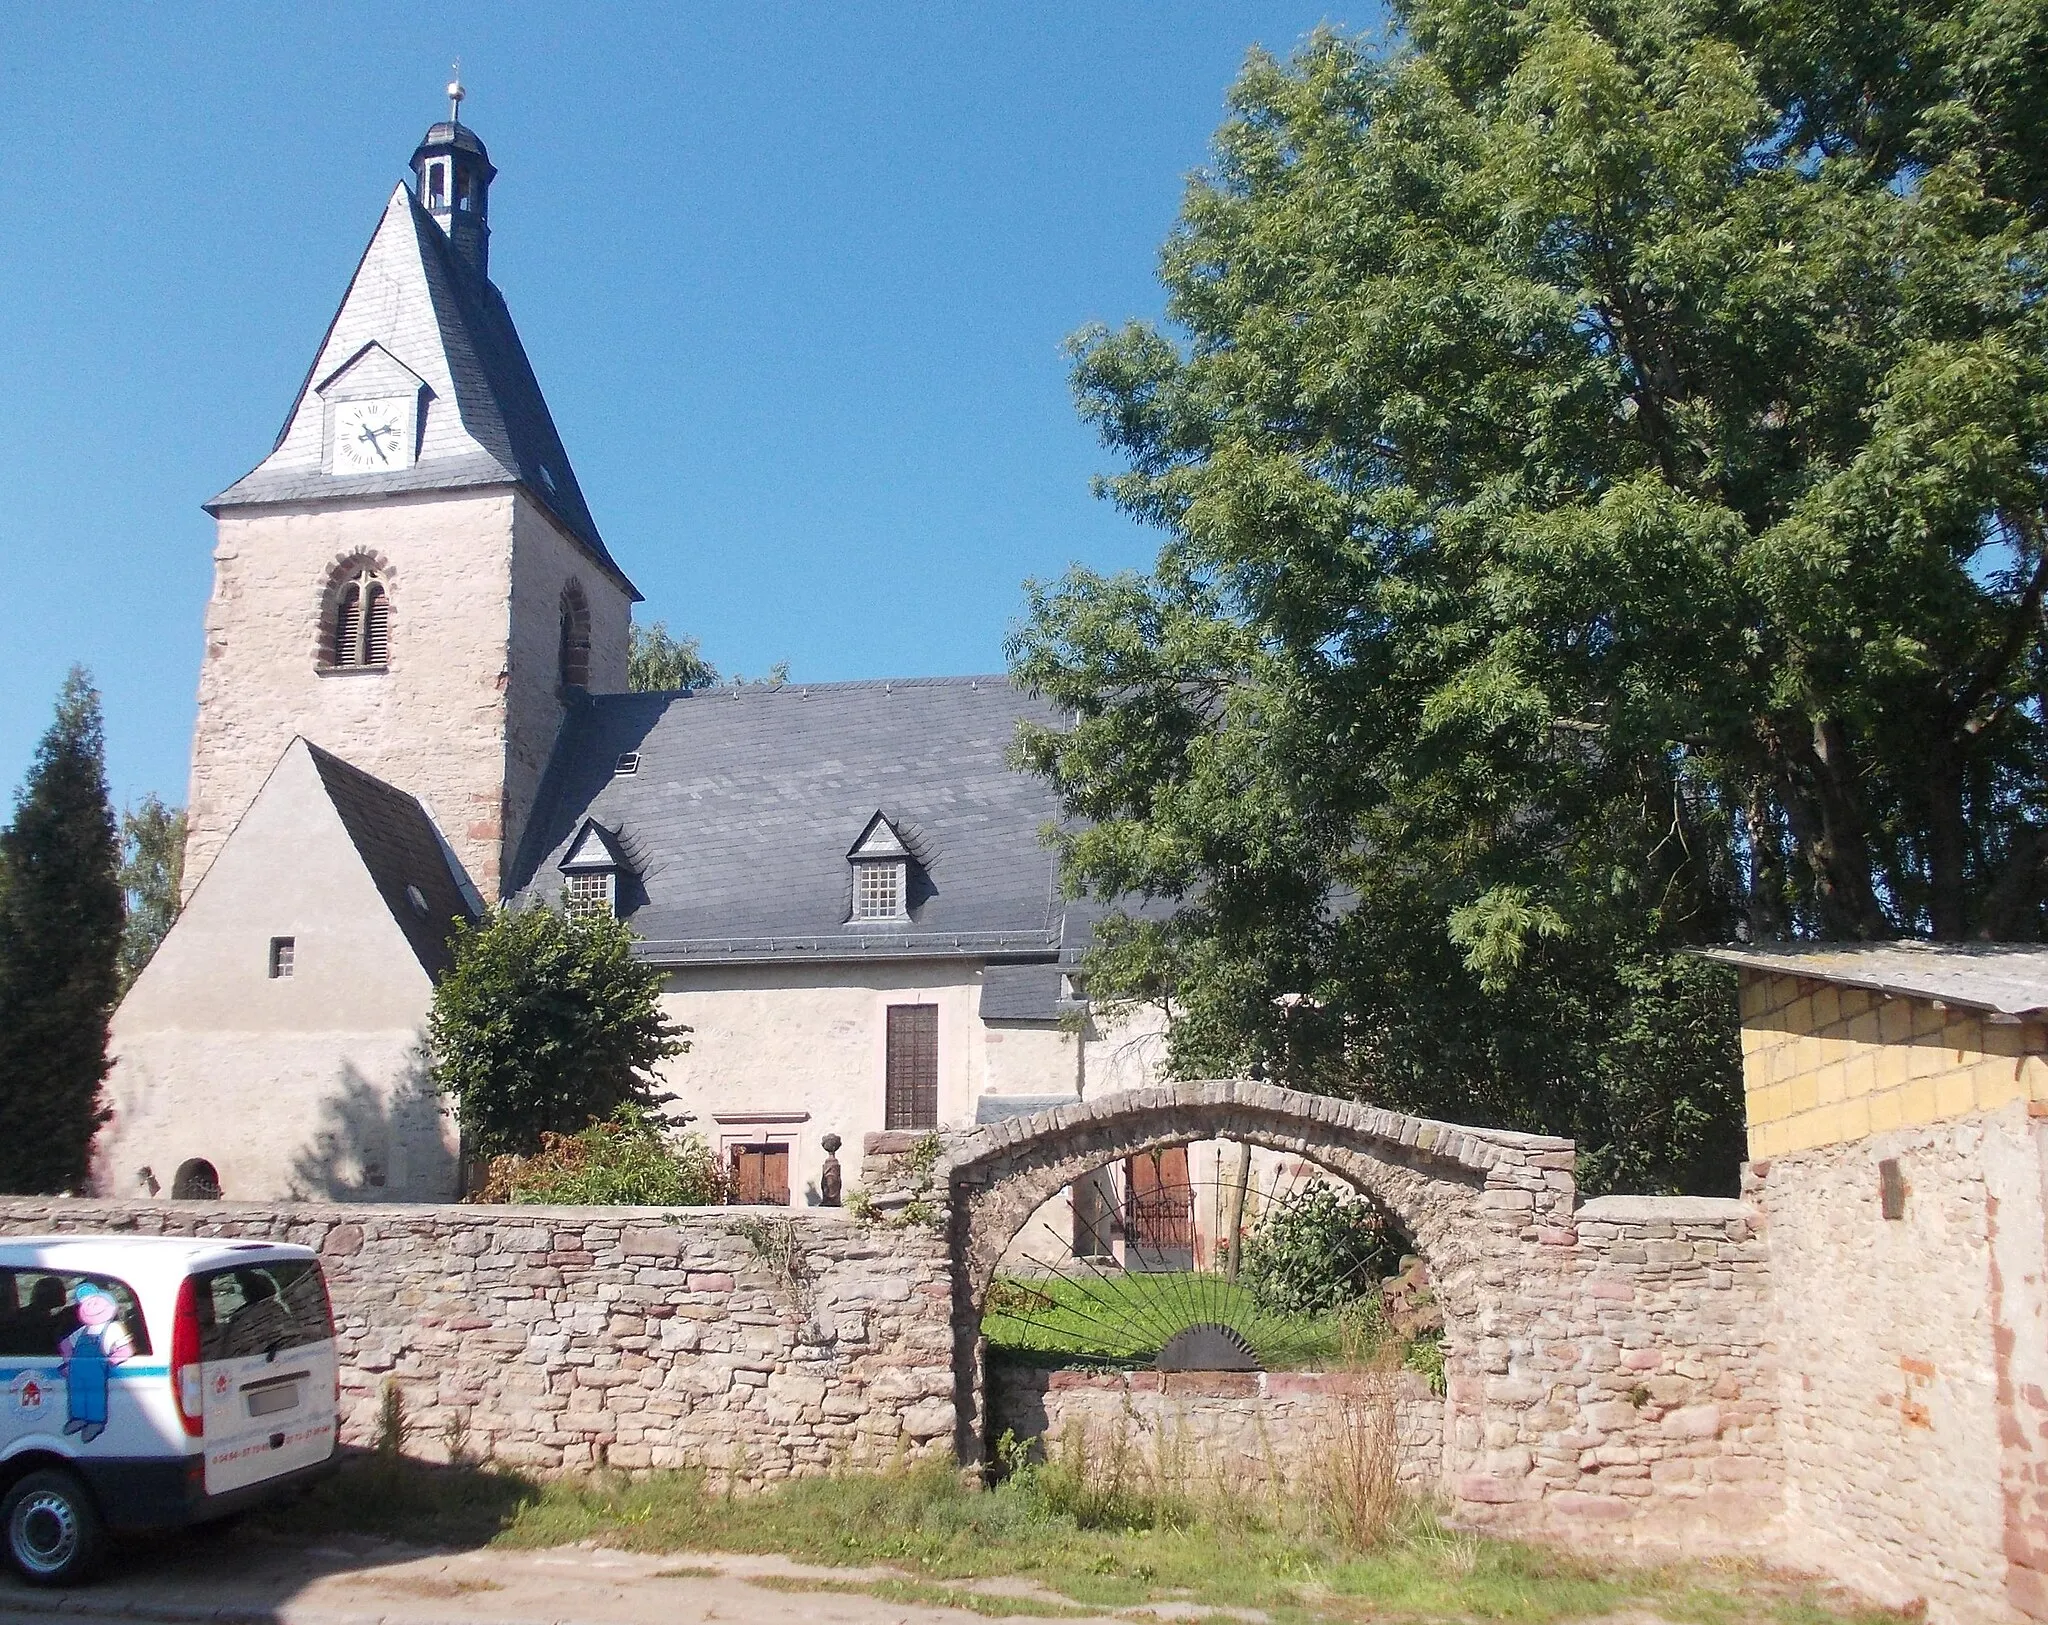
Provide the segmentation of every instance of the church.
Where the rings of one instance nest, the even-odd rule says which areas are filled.
[[[857,1153],[867,1133],[973,1122],[1146,1081],[1162,1060],[1158,1025],[1098,1019],[1076,979],[1098,910],[1063,899],[1043,830],[1059,816],[1049,789],[1007,760],[1019,722],[1052,714],[1001,676],[735,686],[681,693],[628,692],[627,654],[636,588],[601,536],[489,267],[491,160],[450,90],[451,118],[430,127],[389,199],[268,456],[206,506],[218,524],[192,753],[183,912],[113,1019],[108,1122],[95,1145],[95,1186],[106,1196],[449,1201],[463,1189],[461,1130],[432,1088],[424,1032],[453,923],[499,903],[613,913],[628,922],[692,1048],[663,1066],[663,1081],[751,1202],[816,1203],[829,1139]]]

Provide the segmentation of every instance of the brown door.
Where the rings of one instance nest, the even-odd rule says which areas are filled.
[[[887,1032],[885,1127],[890,1130],[935,1128],[937,1124],[937,1006],[928,1005],[900,1005],[887,1008]]]
[[[1127,1239],[1143,1252],[1185,1251],[1193,1247],[1193,1193],[1189,1176],[1187,1147],[1164,1148],[1127,1159]]]
[[[735,1201],[740,1204],[787,1205],[789,1198],[788,1173],[788,1147],[764,1144],[736,1146],[731,1150]]]

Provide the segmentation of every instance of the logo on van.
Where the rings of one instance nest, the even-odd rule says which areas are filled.
[[[25,1413],[36,1413],[42,1409],[47,1390],[45,1382],[38,1374],[25,1372],[17,1380],[13,1389],[13,1398],[16,1408]]]

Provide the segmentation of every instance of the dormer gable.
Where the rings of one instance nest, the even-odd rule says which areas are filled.
[[[564,910],[572,919],[617,915],[621,879],[632,874],[616,832],[587,817],[558,866],[564,877]]]
[[[848,853],[849,858],[855,860],[878,860],[892,858],[906,858],[912,855],[909,847],[883,812],[878,810],[873,815]]]
[[[618,843],[618,836],[592,818],[587,818],[558,867],[565,873],[573,873],[607,869],[615,871],[629,867]]]
[[[433,392],[425,379],[398,359],[380,343],[372,340],[314,386],[315,393],[327,401],[397,395],[410,391]]]
[[[851,872],[851,902],[848,924],[908,924],[918,855],[904,833],[880,810],[874,813],[847,854]]]

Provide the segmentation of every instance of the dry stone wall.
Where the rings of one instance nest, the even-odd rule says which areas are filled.
[[[950,1451],[954,1440],[949,1292],[944,1240],[925,1230],[867,1230],[836,1214],[520,1207],[118,1202],[13,1198],[0,1200],[0,1233],[109,1232],[263,1238],[318,1248],[334,1299],[342,1367],[345,1441],[369,1443],[384,1383],[397,1382],[414,1430],[407,1449],[438,1457],[457,1442],[470,1454],[544,1470],[697,1466],[750,1483]]]
[[[1002,1362],[991,1365],[987,1386],[992,1425],[1021,1439],[1043,1438],[1050,1453],[1071,1436],[1100,1459],[1121,1450],[1141,1476],[1160,1472],[1197,1493],[1219,1482],[1240,1493],[1314,1494],[1319,1473],[1345,1456],[1349,1442],[1392,1421],[1398,1482],[1417,1492],[1434,1493],[1440,1486],[1446,1402],[1415,1372],[1172,1372],[1063,1369]]]
[[[1773,1414],[1775,1377],[1767,1346],[1769,1274],[1750,1210],[1737,1200],[1620,1198],[1577,1204],[1571,1141],[1441,1124],[1251,1081],[1165,1083],[947,1135],[931,1179],[954,1209],[955,1369],[967,1447],[996,1441],[976,1347],[981,1298],[1010,1239],[1043,1201],[1090,1168],[1161,1145],[1227,1137],[1304,1158],[1350,1182],[1385,1208],[1425,1256],[1444,1316],[1447,1381],[1440,1487],[1464,1521],[1512,1532],[1558,1532],[1593,1540],[1685,1539],[1726,1544],[1766,1538],[1782,1506],[1782,1463]],[[870,1136],[863,1172],[872,1189],[904,1183],[909,1149],[898,1136]]]

